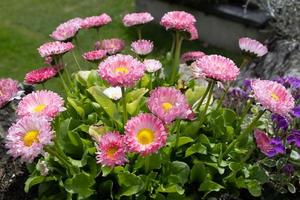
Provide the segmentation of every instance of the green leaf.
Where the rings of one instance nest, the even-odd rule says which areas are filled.
[[[211,180],[206,179],[200,186],[198,190],[204,192],[206,192],[205,196],[206,195],[209,193],[214,191],[217,192],[224,188],[223,186]]]
[[[87,81],[89,76],[91,72],[89,71],[79,71],[79,72],[75,74],[75,80],[80,83],[80,84],[85,86],[87,85]]]
[[[113,169],[113,168],[106,166],[102,166],[101,169],[103,178],[104,177],[105,177],[110,174]]]
[[[173,161],[169,166],[170,173],[168,177],[168,182],[172,184],[178,184],[183,185],[188,181],[190,170],[189,166],[186,163],[178,161]]]
[[[185,153],[185,157],[191,156],[192,155],[196,153],[205,154],[207,154],[207,148],[203,145],[199,143],[195,143],[197,144],[194,144],[187,149]]]
[[[193,88],[191,88],[186,91],[185,95],[187,99],[189,104],[192,105],[198,100],[202,97],[206,89],[206,86],[196,86]],[[205,104],[205,102],[202,103]]]
[[[114,199],[113,196],[112,190],[113,188],[113,182],[114,181],[108,180],[104,182],[102,182],[100,183],[99,190],[101,193],[102,194],[110,198],[110,199]]]
[[[287,186],[289,192],[293,194],[296,193],[296,189],[294,185],[292,183],[288,183]]]
[[[179,147],[192,142],[194,141],[192,138],[188,137],[179,137],[178,144],[177,148],[178,147]]]
[[[191,170],[190,177],[190,181],[193,182],[203,182],[205,179],[207,175],[206,171],[207,171],[204,164],[202,163],[196,163],[198,164],[194,164]]]
[[[94,192],[91,188],[95,183],[94,177],[93,177],[88,174],[84,172],[82,172],[84,173],[76,174],[71,178],[67,179],[64,184],[65,187],[68,192],[74,194],[78,194],[80,198],[86,198],[92,195]]]
[[[184,189],[180,186],[176,184],[172,184],[172,185],[165,186],[161,185],[159,187],[157,190],[158,192],[167,193],[177,193],[181,195],[184,194]]]
[[[260,166],[256,166],[252,167],[250,170],[249,168],[250,174],[251,179],[255,179],[261,183],[262,184],[267,183],[269,180],[269,178],[267,174],[264,169],[259,167]]]
[[[200,134],[199,137],[199,142],[203,144],[210,144],[210,140],[209,139],[206,135],[202,134]]]
[[[26,180],[24,190],[27,194],[29,190],[32,186],[45,182],[54,181],[58,180],[54,177],[50,176],[51,177],[39,176],[33,176],[35,177],[30,177]]]
[[[234,120],[235,122],[237,116],[236,115],[236,114],[233,110],[229,109],[225,108],[227,109],[224,109],[224,113],[223,114],[225,122],[226,125],[230,125],[233,126]]]
[[[229,162],[229,167],[231,170],[236,172],[242,169],[244,166],[242,163],[232,162],[230,164]]]
[[[141,178],[135,175],[128,172],[122,172],[117,175],[118,177],[118,182],[121,187],[121,191],[119,195],[120,196],[131,196],[138,193],[139,192],[145,187],[144,183]]]
[[[138,89],[137,89],[130,92],[126,95],[127,102],[127,106],[126,107],[129,114],[133,115],[138,109],[141,105],[141,102],[143,98],[144,94],[146,94],[148,91],[148,89],[142,88]]]
[[[91,70],[91,71],[88,77],[87,82],[87,87],[91,87],[97,85],[101,86],[104,85],[103,82],[99,76],[97,71],[95,70]]]
[[[276,160],[265,158],[267,159],[263,159],[261,162],[262,164],[268,167],[275,167],[276,165]]]
[[[261,196],[261,188],[262,190],[261,186],[257,180],[247,180],[246,183],[248,191],[249,189],[250,194],[254,196],[255,197],[257,197]]]
[[[85,113],[84,109],[79,105],[83,104],[79,101],[70,97],[67,97],[67,100],[69,104],[73,107],[81,118],[84,118],[85,114]]]

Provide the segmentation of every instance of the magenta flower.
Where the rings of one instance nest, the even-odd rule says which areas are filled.
[[[31,93],[25,96],[20,102],[17,109],[17,113],[19,117],[27,116],[31,115],[38,116],[43,116],[51,119],[55,117],[61,112],[65,110],[63,106],[64,102],[62,98],[57,94],[51,91],[41,90],[43,91],[39,91]]]
[[[139,40],[132,42],[131,46],[131,50],[137,54],[140,55],[146,55],[152,52],[153,48],[153,42],[149,40],[145,40],[141,39],[142,40]]]
[[[88,61],[94,62],[99,61],[104,58],[106,57],[107,53],[107,51],[105,50],[96,50],[88,52],[87,52],[83,54],[83,58]]]
[[[249,53],[256,55],[258,57],[264,56],[268,51],[267,47],[262,44],[256,40],[246,37],[244,37],[239,39],[239,46],[241,50],[246,52]]]
[[[94,28],[99,28],[111,22],[112,20],[110,16],[105,13],[102,14],[98,16],[94,16],[88,17],[84,19],[83,20],[81,24],[81,27],[85,29]]]
[[[105,39],[100,42],[96,42],[95,45],[95,49],[97,50],[101,49],[106,50],[109,55],[112,55],[121,52],[125,47],[125,41],[121,39],[115,38],[111,38],[113,39]]]
[[[172,122],[173,120],[178,119],[189,119],[193,116],[193,112],[190,107],[184,95],[178,90],[174,88],[170,87],[160,87],[155,89],[150,92],[150,96],[147,102],[148,107],[150,111],[161,119],[167,124]]]
[[[255,99],[264,107],[274,113],[276,113],[283,116],[287,116],[290,111],[294,108],[294,99],[287,89],[282,85],[276,82],[267,80],[252,80],[251,85],[254,95]]]
[[[33,84],[37,84],[42,83],[56,76],[59,70],[53,67],[42,67],[44,68],[37,69],[27,73],[24,80],[25,82],[25,83],[33,85]]]
[[[269,138],[267,134],[264,132],[258,129],[255,129],[254,131],[254,135],[256,142],[257,145],[261,152],[265,154],[265,155],[269,157],[273,157],[279,154],[283,154],[285,153],[285,149],[282,143],[281,139],[275,138]]]
[[[236,80],[236,79],[240,72],[239,68],[237,67],[233,61],[225,57],[218,55],[207,55],[197,60],[195,65],[193,65],[193,72],[195,77],[200,78],[205,77],[217,80],[218,81],[231,81]]]
[[[123,21],[124,26],[129,27],[137,25],[141,25],[149,22],[153,20],[154,19],[152,15],[150,13],[146,12],[142,12],[140,13],[131,13],[124,16],[122,21]]]
[[[49,42],[42,45],[38,48],[39,53],[41,56],[42,57],[55,56],[59,55],[63,55],[63,54],[68,52],[74,48],[73,44],[70,42],[65,43],[63,42],[56,41],[54,42]]]
[[[101,78],[108,82],[111,85],[115,87],[115,86],[124,87],[130,87],[134,85],[144,74],[145,68],[144,64],[135,59],[131,56],[130,55],[126,55],[118,54],[119,55],[114,55],[107,58],[107,59],[100,63],[98,72]]]
[[[12,79],[8,78],[6,79],[0,79],[0,108],[1,108],[6,104],[17,94],[18,90],[18,82]]]
[[[68,20],[68,21],[61,24],[57,27],[55,31],[52,32],[52,34],[50,34],[50,38],[51,36],[54,40],[63,41],[72,40],[73,36],[74,38],[81,27],[81,24],[83,20],[80,18],[73,18],[75,19]]]
[[[182,63],[191,62],[195,61],[201,58],[206,55],[206,54],[200,51],[192,51],[184,53],[181,57],[181,61]]]
[[[157,71],[161,69],[162,67],[162,65],[160,61],[153,59],[145,59],[143,63],[144,63],[145,67],[147,72],[152,73]]]
[[[46,119],[42,117],[29,116],[25,116],[17,121],[17,123],[12,125],[8,130],[8,134],[6,138],[6,146],[9,150],[8,149],[8,153],[15,158],[21,157],[21,161],[30,163],[39,155],[43,153],[43,147],[46,145],[51,144],[54,134],[54,133],[51,129],[51,123]]]
[[[153,153],[157,152],[160,148],[166,145],[166,141],[168,135],[162,122],[160,119],[151,114],[141,114],[137,116],[130,119],[127,123],[125,127],[125,140],[127,147],[129,151],[139,153],[143,156]]]
[[[126,148],[125,144],[124,137],[117,132],[118,131],[114,131],[112,132],[108,132],[96,139],[97,145],[97,150],[96,155],[97,163],[99,163],[105,166],[113,167],[117,165],[122,165],[126,163],[127,161],[125,153],[126,153]]]

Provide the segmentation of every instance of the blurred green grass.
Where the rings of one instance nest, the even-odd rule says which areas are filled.
[[[43,59],[40,58],[37,49],[43,43],[51,40],[49,34],[61,23],[69,19],[76,17],[85,17],[99,14],[105,12],[112,17],[113,22],[106,26],[102,27],[99,35],[93,30],[81,30],[78,35],[80,47],[84,52],[92,49],[94,42],[100,39],[118,37],[126,40],[127,44],[126,53],[130,53],[130,41],[137,39],[135,29],[124,28],[121,22],[122,17],[127,13],[134,10],[134,0],[50,0],[0,0],[0,78],[5,77],[10,77],[22,81],[26,72],[44,66]],[[154,41],[156,50],[152,56],[159,56],[171,47],[171,34],[158,25],[148,24],[143,31],[143,36]],[[231,52],[209,46],[205,48],[202,42],[197,42],[185,41],[182,52],[190,50],[202,50],[207,53],[216,53],[227,56],[237,61],[240,60],[239,56]],[[61,85],[57,80],[52,80],[45,86],[56,91],[60,91]],[[65,60],[68,65],[76,65],[71,54],[67,54]],[[79,51],[75,51],[81,65],[84,66],[92,66],[82,59]]]

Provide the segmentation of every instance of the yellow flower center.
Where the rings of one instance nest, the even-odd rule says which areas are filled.
[[[125,67],[124,67],[120,66],[122,67],[118,67],[113,71],[116,73],[120,73],[127,74],[128,73],[128,69]]]
[[[172,103],[166,102],[162,104],[162,107],[166,113],[168,111],[171,109],[172,109],[173,105],[171,104]]]
[[[152,130],[148,129],[143,129],[139,131],[136,137],[137,137],[138,142],[143,145],[147,145],[153,142],[154,138],[154,132]]]
[[[44,110],[46,106],[45,104],[41,104],[37,105],[34,109],[33,108],[34,112],[40,112]]]
[[[109,157],[113,157],[115,153],[118,149],[119,148],[113,147],[111,148],[107,151],[108,158]]]
[[[271,95],[271,96],[275,101],[279,101],[280,98],[279,97],[276,93],[272,92]]]
[[[39,142],[38,138],[39,132],[36,130],[31,130],[33,131],[29,131],[24,135],[23,139],[24,145],[28,147],[32,145],[35,142]]]

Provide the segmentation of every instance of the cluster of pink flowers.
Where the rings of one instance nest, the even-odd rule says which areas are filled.
[[[75,19],[68,20],[68,21],[61,24],[56,28],[56,30],[51,33],[50,36],[51,37],[55,40],[61,41],[72,40],[72,38],[76,36],[77,32],[80,30],[82,21],[84,21],[80,18],[73,18]]]
[[[101,49],[106,50],[109,55],[113,55],[122,51],[125,47],[125,41],[121,39],[117,38],[113,38],[111,39],[105,39],[100,42],[100,41],[95,43],[95,48],[96,50],[100,50]]]
[[[65,43],[63,42],[56,41],[54,42],[49,42],[42,45],[38,48],[39,54],[42,56],[40,57],[56,56],[61,55],[65,53],[66,53],[74,48],[74,45],[70,42]]]
[[[112,20],[110,16],[105,13],[102,14],[98,16],[94,16],[88,17],[84,19],[83,20],[81,24],[81,27],[85,29],[94,28],[98,28],[103,26],[111,22]]]
[[[25,83],[33,85],[33,84],[37,84],[42,83],[54,77],[58,74],[58,69],[54,67],[50,66],[51,67],[45,67],[31,71],[26,74],[25,79],[24,78]]]
[[[149,40],[145,40],[141,39],[142,40],[139,40],[132,42],[131,46],[131,50],[137,54],[140,55],[146,55],[152,52],[153,48],[153,42]]]
[[[153,20],[154,19],[152,15],[150,13],[146,12],[143,12],[139,13],[134,13],[128,14],[124,16],[122,21],[123,21],[124,26],[129,27],[137,25],[141,25],[149,22]]]
[[[101,50],[96,50],[88,52],[83,54],[83,57],[85,60],[93,62],[98,61],[104,58],[105,58],[106,54],[107,56],[107,52],[108,51],[104,50],[99,49]]]
[[[17,94],[18,90],[18,82],[9,78],[5,79],[0,79],[0,108],[1,108],[6,104]]]
[[[189,51],[191,52],[187,52],[183,54],[182,54],[181,58],[181,62],[183,63],[196,61],[197,60],[201,58],[206,55],[206,54],[200,51]]]
[[[256,56],[261,57],[265,55],[268,51],[267,47],[262,44],[256,40],[246,37],[244,37],[239,39],[239,46],[241,50],[251,54],[255,54]]]
[[[195,26],[196,21],[195,17],[191,14],[183,11],[172,11],[167,13],[161,18],[160,24],[166,28],[168,31],[168,29],[172,29],[180,31],[184,31],[190,33],[190,40],[193,40],[198,39],[198,32]]]

